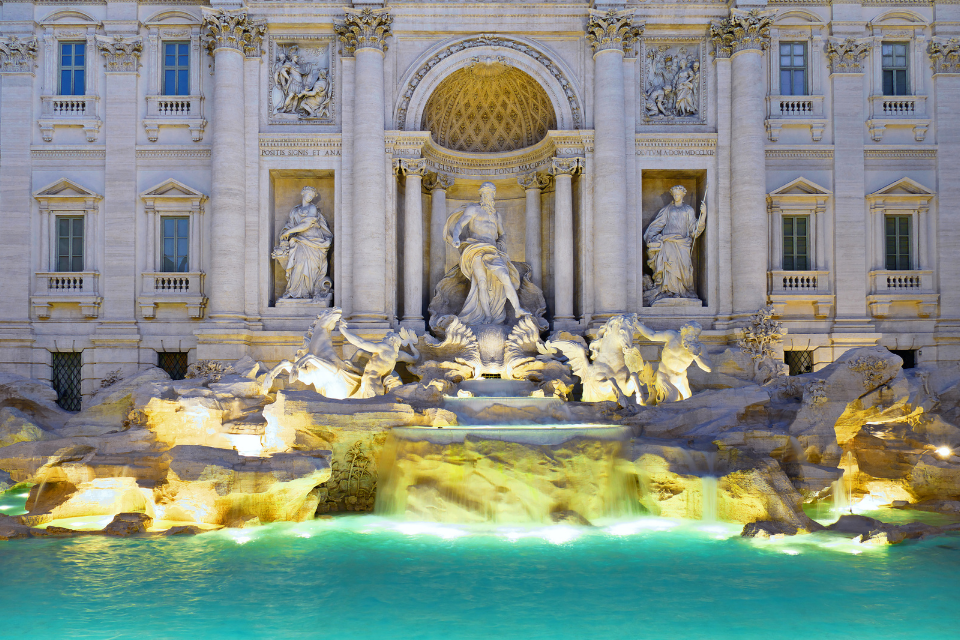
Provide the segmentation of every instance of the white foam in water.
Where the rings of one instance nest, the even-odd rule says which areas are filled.
[[[718,485],[717,478],[713,476],[702,476],[702,520],[705,522],[716,522],[718,519]]]

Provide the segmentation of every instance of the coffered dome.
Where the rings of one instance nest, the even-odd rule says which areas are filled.
[[[556,117],[551,101],[542,87],[528,74],[499,60],[489,58],[477,60],[473,65],[454,72],[440,83],[427,102],[423,117],[422,129],[431,131],[434,139],[439,145],[452,150],[466,152],[506,152],[530,146],[544,139],[548,130],[556,128]]]

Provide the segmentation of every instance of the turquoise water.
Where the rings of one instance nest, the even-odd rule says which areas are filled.
[[[210,533],[192,537],[117,539],[90,537],[60,540],[40,539],[0,542],[0,636],[7,638],[446,638],[711,638],[957,638],[960,621],[960,537],[945,537],[893,547],[869,547],[821,534],[765,543],[738,538],[740,526],[687,523],[651,518],[593,528],[485,529],[389,522],[369,515]]]

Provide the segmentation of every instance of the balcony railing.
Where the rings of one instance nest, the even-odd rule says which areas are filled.
[[[829,271],[769,271],[769,281],[770,293],[779,295],[790,294],[829,294]]]
[[[148,138],[152,142],[157,142],[160,127],[170,126],[181,127],[188,127],[195,142],[200,142],[206,123],[203,117],[203,96],[182,96],[146,95],[147,107],[146,117],[143,122]]]
[[[871,110],[871,117],[877,119],[895,119],[902,118],[906,119],[926,117],[926,96],[918,95],[914,96],[870,96]]]
[[[803,96],[783,96],[773,95],[767,96],[768,112],[768,118],[773,119],[823,119],[823,107],[824,97],[811,95]]]
[[[97,112],[98,96],[41,96],[41,116],[49,118],[97,118]]]
[[[870,272],[871,293],[866,297],[872,316],[884,318],[891,314],[894,303],[901,304],[901,315],[904,303],[916,303],[916,314],[922,317],[929,317],[937,312],[939,296],[934,287],[933,270],[905,270],[899,271],[878,270]]]
[[[97,282],[99,274],[95,272],[48,272],[36,273],[36,295],[61,295],[68,296],[82,294],[88,294],[95,295],[98,290]]]
[[[142,274],[142,293],[139,299],[139,305],[145,318],[155,318],[157,304],[180,304],[185,305],[191,317],[198,318],[202,317],[206,301],[203,291],[203,272],[174,273],[168,272],[150,272]]]
[[[933,271],[925,270],[895,271],[879,270],[870,272],[872,283],[872,292],[877,293],[900,294],[925,293],[933,293]]]

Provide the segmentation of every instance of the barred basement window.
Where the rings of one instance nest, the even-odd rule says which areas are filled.
[[[168,373],[173,380],[181,380],[185,378],[188,366],[187,352],[158,352],[158,367]]]
[[[916,358],[917,350],[900,350],[888,349],[891,353],[900,357],[903,362],[902,369],[911,369],[916,367]]]
[[[794,376],[812,372],[813,370],[813,351],[797,351],[784,351],[784,360],[789,368],[789,375]]]
[[[58,395],[57,404],[66,411],[80,411],[82,398],[81,393],[81,382],[82,354],[78,352],[61,353],[52,353],[52,385]]]

